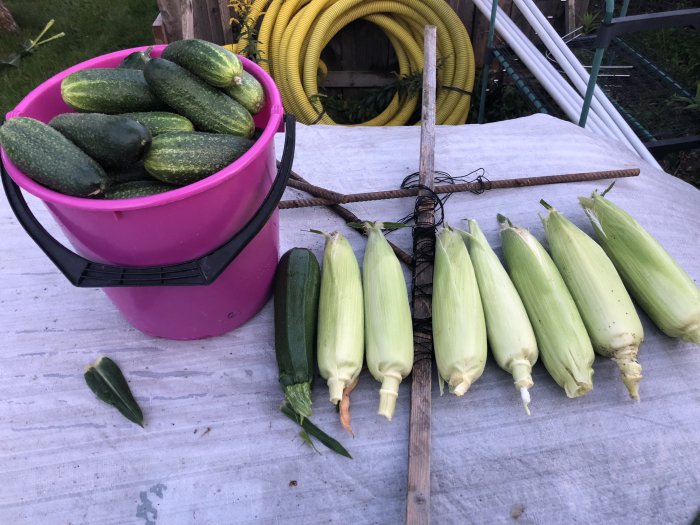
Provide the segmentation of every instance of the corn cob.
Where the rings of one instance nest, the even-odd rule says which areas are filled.
[[[435,357],[440,378],[440,389],[442,394],[443,383],[448,382],[449,391],[459,396],[463,395],[475,380],[481,376],[485,367],[487,349],[485,320],[476,278],[466,247],[460,235],[450,227],[445,227],[437,237],[434,267],[432,321]]]
[[[546,369],[554,379],[565,391],[568,397],[582,396],[592,389],[594,352],[583,322],[569,291],[550,256],[528,230],[514,226],[511,221],[499,214],[498,219],[501,226],[501,241],[510,276],[524,304],[535,333],[539,351]]]
[[[528,415],[530,399],[529,390],[534,384],[531,377],[531,369],[538,357],[536,338],[522,301],[510,278],[482,232],[476,220],[468,220],[469,232],[459,231],[466,243],[477,281],[485,318],[488,344],[498,365],[513,376],[515,386],[520,392],[524,408]]]
[[[381,383],[379,408],[378,413],[391,420],[393,416],[400,383],[412,370],[413,360],[413,340],[412,321],[406,284],[399,260],[382,234],[381,223],[366,223],[368,238],[363,264],[364,299],[366,328],[366,356],[368,368],[373,377]]]
[[[591,222],[601,245],[612,261],[631,295],[660,330],[670,337],[676,337],[700,345],[700,291],[691,278],[656,240],[633,217],[604,197],[607,190],[601,194],[594,192],[590,198],[579,198],[580,202]]]
[[[342,406],[340,417],[343,426],[350,431],[347,395],[356,385],[363,364],[364,342],[363,293],[359,266],[351,245],[341,233],[335,232],[331,234],[324,234],[326,240],[323,257],[319,303],[317,343],[317,356],[319,372],[328,383],[330,402],[337,405],[345,395],[346,401]]]
[[[552,257],[574,299],[586,327],[595,351],[602,356],[612,358],[619,366],[622,379],[633,399],[639,399],[638,384],[642,377],[641,367],[637,361],[637,353],[644,336],[641,322],[630,297],[610,259],[596,242],[545,201],[540,202],[550,211],[542,220]]]

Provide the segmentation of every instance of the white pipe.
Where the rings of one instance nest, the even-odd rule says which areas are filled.
[[[534,4],[531,0],[513,0],[533,28],[543,30],[547,38],[542,38],[543,42],[556,59],[581,94],[585,94],[590,76],[539,9]],[[598,106],[606,116],[605,120],[611,120],[639,155],[653,165],[660,169],[660,166],[605,94],[599,87],[595,86],[591,109],[595,105],[598,114]]]
[[[543,86],[572,121],[577,121],[580,115],[583,100],[552,66],[532,43],[502,10],[498,7],[496,21],[496,26],[501,35],[540,82]],[[610,131],[601,121],[596,114],[590,121],[589,129],[597,134],[605,136],[612,136]],[[474,0],[475,5],[480,9],[485,16],[490,16],[491,7],[487,0]]]

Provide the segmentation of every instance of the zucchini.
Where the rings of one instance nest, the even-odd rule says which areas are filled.
[[[146,50],[134,52],[125,57],[122,61],[118,66],[118,68],[123,68],[132,69],[143,70],[147,62],[151,59],[150,54],[152,47],[148,47]]]
[[[185,117],[175,113],[163,111],[154,111],[152,112],[140,112],[126,113],[122,115],[131,118],[137,121],[146,127],[150,132],[152,136],[168,132],[189,132],[194,131],[194,127],[191,121]]]
[[[214,87],[225,87],[239,82],[243,69],[242,63],[236,54],[221,46],[210,42],[198,39],[187,39],[173,42],[164,49],[161,58],[174,62],[194,74]]]
[[[150,111],[164,108],[162,102],[153,94],[145,80],[143,71],[123,68],[96,68],[77,71],[64,78],[61,84],[61,95],[65,103],[76,111],[114,114],[138,111]]]
[[[101,166],[67,138],[53,128],[37,120],[25,117],[18,117],[8,120],[0,129],[0,144],[14,164],[33,180],[53,190],[67,195],[83,197],[98,195],[106,173]]]
[[[150,149],[146,156],[144,163],[145,168],[153,177],[164,182],[181,186],[198,181],[220,170],[233,162],[241,156],[252,146],[253,142],[247,139],[230,135],[199,132],[161,133],[153,139]]]
[[[105,168],[124,168],[142,159],[151,144],[151,134],[147,128],[135,120],[123,116],[94,113],[66,113],[55,116],[48,124],[60,132],[98,162]]]
[[[243,71],[240,84],[234,84],[222,89],[225,93],[240,103],[247,111],[253,115],[259,112],[263,107],[265,103],[265,95],[263,87],[257,79],[251,74],[246,71]]]
[[[142,180],[138,180],[115,185],[105,190],[104,199],[127,199],[148,196],[165,192],[176,188],[177,187],[154,180],[148,181]]]
[[[279,373],[279,380],[284,390],[286,398],[297,413],[303,417],[311,417],[311,398],[310,394],[314,373],[318,307],[321,276],[319,264],[313,252],[304,248],[293,248],[285,253],[280,260],[276,271],[274,295],[275,349]]]
[[[144,72],[147,83],[155,94],[176,112],[187,117],[200,131],[235,135],[249,138],[253,133],[255,128],[252,116],[243,106],[227,95],[175,63],[164,59],[154,58],[147,65]]]

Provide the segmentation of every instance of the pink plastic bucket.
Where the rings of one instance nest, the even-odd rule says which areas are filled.
[[[10,203],[24,227],[70,280],[78,286],[105,286],[104,291],[131,325],[147,334],[173,339],[195,339],[223,334],[243,324],[259,311],[270,297],[279,251],[279,229],[277,205],[290,170],[293,153],[293,132],[286,131],[292,145],[285,144],[286,174],[277,171],[273,136],[282,126],[283,110],[279,92],[270,76],[254,63],[242,58],[245,69],[260,81],[266,91],[266,105],[255,117],[256,127],[263,129],[262,133],[250,150],[232,164],[201,181],[163,194],[127,200],[94,200],[63,195],[39,185],[16,168],[2,151],[2,160],[11,180],[3,174],[3,181]],[[146,47],[125,50],[94,58],[62,72],[36,87],[6,118],[24,116],[47,122],[54,116],[72,110],[61,100],[60,83],[64,77],[80,69],[117,66],[125,56]],[[51,239],[40,242],[36,239],[45,232],[28,210],[17,185],[43,201],[81,258]],[[234,253],[233,261],[220,265],[227,255],[216,250],[228,244],[228,254]],[[246,232],[249,238],[242,249],[235,237]],[[142,282],[147,285],[131,286],[145,274],[152,276]],[[154,46],[152,56],[160,56],[164,46]],[[203,278],[181,278],[199,270]],[[197,261],[192,271],[193,264],[171,267],[187,261]],[[64,254],[70,260],[64,264],[58,261]],[[72,266],[81,266],[71,278]],[[207,284],[180,286],[171,284],[201,283]],[[165,273],[158,273],[161,266],[167,267]],[[261,217],[261,210],[267,208],[267,215]]]

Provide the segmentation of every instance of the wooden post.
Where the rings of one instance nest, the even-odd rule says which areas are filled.
[[[432,347],[431,304],[435,235],[434,228],[435,203],[432,192],[422,189],[416,202],[416,225],[414,233],[413,306],[414,350],[409,437],[406,523],[410,525],[430,524],[430,482]],[[432,190],[434,183],[435,109],[436,75],[436,26],[426,26],[424,37],[424,60],[419,178],[420,184]]]
[[[566,11],[566,34],[570,34],[575,30],[577,26],[577,22],[576,15],[577,15],[576,8],[576,0],[567,0]]]

